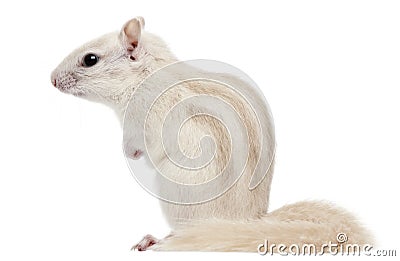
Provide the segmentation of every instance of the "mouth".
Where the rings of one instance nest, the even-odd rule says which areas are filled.
[[[81,97],[85,95],[86,94],[82,91],[78,90],[74,90],[73,92],[68,92],[71,94],[77,97]]]
[[[70,94],[76,97],[81,97],[85,95],[85,92],[82,90],[74,87],[68,88],[67,88],[60,86],[56,86],[57,89],[62,92],[68,94]]]

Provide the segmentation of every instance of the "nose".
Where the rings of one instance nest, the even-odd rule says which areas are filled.
[[[51,82],[54,87],[58,86],[57,85],[57,79],[56,75],[57,75],[54,70],[51,74]]]
[[[54,87],[56,87],[57,83],[56,79],[54,78],[52,78],[51,81]]]

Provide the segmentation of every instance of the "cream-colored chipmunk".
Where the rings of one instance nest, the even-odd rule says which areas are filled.
[[[300,245],[312,243],[320,247],[330,242],[337,243],[337,235],[344,232],[347,236],[347,244],[363,244],[372,243],[372,238],[366,229],[361,226],[355,217],[346,211],[329,203],[316,201],[305,201],[285,206],[272,212],[267,213],[273,169],[273,159],[275,151],[272,119],[265,104],[256,90],[246,89],[251,95],[251,99],[247,100],[228,88],[224,88],[217,82],[202,81],[181,83],[158,96],[158,103],[154,103],[150,111],[145,110],[145,105],[153,101],[147,99],[156,91],[150,86],[141,84],[145,79],[161,68],[177,62],[177,58],[171,52],[161,38],[144,31],[144,19],[138,16],[124,24],[121,31],[107,34],[84,45],[73,52],[52,72],[51,79],[53,85],[61,91],[90,100],[103,103],[114,109],[124,127],[124,147],[126,155],[132,159],[151,156],[154,164],[169,179],[179,183],[192,184],[199,184],[216,178],[221,171],[233,172],[237,171],[236,165],[226,166],[230,159],[232,149],[229,135],[234,135],[234,131],[226,129],[224,124],[204,113],[191,118],[181,126],[178,140],[180,148],[188,158],[195,158],[203,152],[199,140],[206,135],[212,136],[216,142],[214,159],[202,169],[185,169],[171,162],[163,147],[163,142],[158,138],[167,114],[175,105],[188,98],[200,95],[223,97],[240,116],[247,131],[248,151],[245,170],[240,178],[219,196],[207,201],[194,204],[181,204],[177,202],[161,201],[161,205],[169,223],[173,230],[169,236],[159,240],[149,235],[145,236],[134,248],[139,249],[213,251],[236,251],[257,252],[258,246],[266,240],[272,244]],[[137,135],[140,131],[137,119],[147,116],[146,126],[152,134],[145,144]],[[171,193],[179,200],[184,201],[192,196],[179,190],[170,192],[160,185],[160,195]],[[263,170],[263,178],[256,188],[248,189],[254,172]],[[262,157],[259,141],[262,135],[267,145],[267,157]],[[258,116],[266,120],[260,123],[267,132],[260,132]],[[185,106],[181,113],[191,110],[196,111],[196,106]],[[164,76],[171,78],[178,77],[181,71]],[[247,84],[236,79],[236,84],[245,86]],[[220,187],[225,186],[224,180],[220,180]],[[253,109],[257,110],[260,115],[256,115]]]

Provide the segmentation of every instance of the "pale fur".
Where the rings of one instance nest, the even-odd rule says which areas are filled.
[[[260,131],[257,127],[257,118],[250,108],[248,103],[237,95],[215,83],[205,82],[181,84],[163,94],[153,108],[146,123],[150,132],[154,132],[153,139],[148,141],[147,149],[154,157],[155,164],[168,178],[181,182],[197,184],[214,178],[226,164],[229,145],[227,133],[221,124],[205,116],[194,117],[183,126],[179,139],[180,145],[187,155],[197,155],[199,151],[198,140],[205,135],[211,135],[220,141],[213,163],[195,173],[179,168],[169,162],[158,138],[164,116],[172,106],[183,99],[198,94],[213,95],[226,98],[241,115],[248,130],[250,150],[246,169],[243,175],[233,187],[217,199],[194,205],[183,205],[161,202],[163,211],[174,232],[151,248],[161,250],[240,251],[256,251],[258,245],[267,239],[281,243],[309,243],[322,244],[334,239],[338,232],[348,233],[349,241],[359,243],[371,242],[369,235],[353,216],[343,210],[326,203],[316,202],[303,202],[286,206],[267,215],[271,181],[273,173],[273,161],[262,183],[254,191],[248,188],[252,173],[257,163]],[[80,47],[68,56],[52,73],[52,80],[60,90],[91,100],[103,103],[114,109],[122,124],[128,102],[142,81],[152,73],[161,68],[177,61],[175,57],[160,38],[143,30],[144,20],[141,18],[132,20],[125,24],[121,31],[105,35]],[[129,157],[137,150],[147,150],[137,137],[138,130],[135,126],[137,116],[146,113],[141,106],[146,101],[146,92],[151,93],[152,89],[141,90],[135,98],[138,103],[126,116],[126,121],[133,126],[126,134],[124,147]],[[261,111],[267,122],[264,127],[268,130],[265,138],[273,139],[273,122],[266,111],[266,107],[257,90],[246,89],[253,94],[250,103]],[[97,53],[100,57],[99,63],[89,68],[82,67],[80,63],[86,53]],[[125,28],[132,28],[134,39],[138,39],[137,46],[131,46]],[[237,79],[237,84],[246,87],[246,83]],[[175,77],[182,72],[177,72],[166,77]],[[135,61],[128,60],[131,55],[135,57]],[[264,158],[260,164],[268,164]],[[232,77],[226,74],[218,77]],[[269,153],[275,154],[274,148]],[[180,190],[173,193],[180,195]]]
[[[333,243],[337,243],[337,234],[344,233],[349,237],[345,244],[358,244],[361,246],[367,244],[372,244],[371,236],[365,228],[361,226],[356,218],[347,211],[335,206],[330,203],[319,201],[305,201],[287,205],[270,213],[264,215],[257,219],[228,220],[224,219],[212,219],[190,222],[175,230],[171,235],[152,247],[155,250],[196,251],[231,251],[256,252],[258,246],[268,240],[269,244],[283,244],[288,247],[293,244],[297,245],[301,248],[303,244],[314,244],[318,251],[324,244]]]

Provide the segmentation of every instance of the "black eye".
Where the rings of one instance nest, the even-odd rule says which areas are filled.
[[[93,66],[98,62],[99,58],[97,55],[90,53],[86,55],[85,56],[83,59],[82,64],[84,67],[89,67]]]

